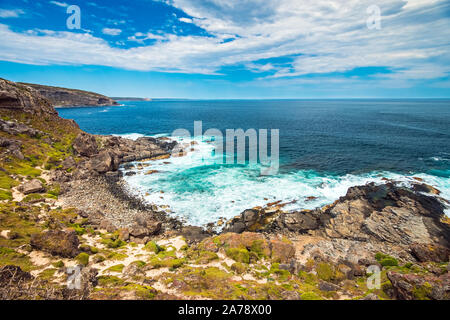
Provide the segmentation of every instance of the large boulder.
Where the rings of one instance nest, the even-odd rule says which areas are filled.
[[[50,230],[37,234],[33,234],[31,237],[31,246],[36,249],[40,250],[45,251],[53,255],[59,255],[57,256],[72,258],[79,254],[79,241],[78,237],[76,233],[73,229],[67,229],[63,230]]]
[[[77,136],[73,142],[73,147],[76,152],[80,155],[90,157],[98,153],[98,149],[97,142],[94,136],[83,132]]]
[[[98,173],[105,173],[109,171],[115,171],[118,169],[119,165],[119,160],[110,152],[106,151],[102,151],[97,155],[91,158],[90,163],[90,169],[97,172]]]
[[[25,194],[37,193],[45,191],[43,185],[41,181],[37,179],[33,179],[29,181],[27,181],[25,182],[18,187],[18,190]]]

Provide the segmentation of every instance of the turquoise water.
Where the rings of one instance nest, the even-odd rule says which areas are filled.
[[[174,101],[124,102],[124,106],[112,107],[57,109],[62,117],[76,120],[84,131],[97,134],[115,134],[134,138],[145,135],[170,135],[173,130],[183,128],[193,131],[194,121],[202,120],[204,129],[217,128],[223,132],[227,129],[280,129],[280,169],[277,175],[261,177],[259,164],[235,165],[218,165],[208,137],[193,137],[196,143],[186,157],[174,158],[148,163],[149,167],[137,171],[136,175],[126,177],[130,191],[144,196],[147,201],[162,206],[166,210],[192,224],[201,225],[216,221],[219,217],[231,218],[245,209],[279,200],[286,202],[294,201],[286,209],[312,208],[330,203],[346,193],[348,187],[372,181],[381,183],[383,177],[396,179],[408,185],[414,177],[419,177],[441,190],[443,198],[450,199],[450,100],[292,100],[274,101],[258,101]],[[148,170],[158,170],[157,174],[145,175]]]

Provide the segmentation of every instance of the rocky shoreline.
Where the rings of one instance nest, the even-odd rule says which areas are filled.
[[[81,131],[73,121],[59,118],[51,103],[30,87],[0,80],[0,299],[295,299],[299,300],[342,299],[432,299],[441,300],[450,299],[450,219],[444,214],[445,200],[439,197],[439,190],[425,184],[419,178],[409,189],[394,181],[350,187],[345,196],[326,206],[312,210],[285,211],[281,201],[245,210],[238,216],[225,222],[220,233],[186,224],[169,216],[162,210],[128,194],[118,167],[129,163],[170,157],[176,143],[165,139],[143,138],[131,140],[113,136],[92,135]],[[81,287],[73,289],[67,286],[68,270],[80,267]],[[369,284],[375,273],[378,269],[379,286],[372,288]]]

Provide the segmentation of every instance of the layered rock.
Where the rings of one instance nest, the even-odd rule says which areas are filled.
[[[307,235],[311,237],[303,247],[304,257],[319,257],[336,261],[340,259],[356,263],[361,259],[368,259],[378,252],[386,252],[406,261],[427,261],[444,262],[448,261],[450,238],[450,226],[443,222],[445,215],[443,211],[444,205],[436,196],[436,192],[429,188],[431,196],[423,193],[424,188],[420,188],[420,192],[409,189],[390,183],[378,185],[372,183],[364,186],[350,187],[346,195],[332,204],[319,209],[289,212],[285,212],[279,207],[257,208],[246,210],[239,216],[229,221],[224,230],[228,232],[258,231],[266,233],[281,233],[289,236],[302,235]]]
[[[22,83],[22,85],[30,87],[36,90],[44,97],[50,101],[53,105],[58,106],[66,107],[79,106],[109,106],[118,105],[118,103],[112,99],[106,96],[97,93],[80,90],[63,88],[59,87],[48,86],[36,84]]]
[[[57,113],[52,106],[51,102],[44,98],[39,92],[28,86],[16,83],[0,78],[0,109],[4,108],[5,109],[18,110],[34,114],[48,114],[57,115]]]

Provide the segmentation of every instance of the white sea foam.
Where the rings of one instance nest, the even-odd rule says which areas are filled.
[[[246,209],[256,206],[263,206],[269,202],[280,200],[293,203],[285,207],[286,210],[305,209],[311,209],[331,203],[340,197],[345,195],[350,186],[363,185],[369,182],[384,183],[383,178],[393,179],[408,185],[415,181],[413,177],[421,178],[426,183],[438,188],[442,192],[440,196],[448,200],[450,199],[450,179],[424,174],[404,175],[388,172],[375,172],[359,175],[346,174],[342,176],[320,175],[312,171],[299,171],[292,173],[273,176],[260,176],[258,165],[237,166],[221,165],[214,164],[217,158],[212,155],[213,145],[199,138],[194,138],[197,144],[193,145],[194,151],[189,152],[187,156],[147,162],[148,166],[141,170],[130,169],[138,173],[133,176],[125,176],[129,190],[144,197],[147,202],[161,206],[169,205],[172,215],[185,219],[191,225],[203,225],[216,221],[222,217],[229,219],[237,215]],[[159,172],[149,175],[144,174],[151,169]],[[188,143],[192,140],[184,138],[177,141]],[[131,134],[126,137],[138,137],[143,135]],[[445,213],[450,214],[449,208]]]
[[[113,134],[111,135],[121,137],[133,140],[136,140],[141,137],[144,137],[145,135],[137,133],[130,133],[126,134]]]

